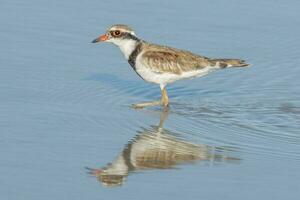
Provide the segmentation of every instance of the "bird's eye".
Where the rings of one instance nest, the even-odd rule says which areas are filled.
[[[114,35],[117,36],[119,36],[121,32],[119,30],[115,30],[117,31],[114,31]]]

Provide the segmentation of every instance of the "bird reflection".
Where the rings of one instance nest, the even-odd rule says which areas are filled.
[[[163,128],[163,125],[169,112],[165,110],[161,113],[160,121],[158,126],[153,126],[148,129],[144,128],[129,142],[125,146],[123,150],[112,163],[107,164],[105,167],[98,169],[87,168],[90,174],[94,175],[104,186],[112,187],[115,186],[121,186],[125,181],[128,175],[132,172],[141,170],[162,169],[170,169],[175,168],[175,166],[203,161],[209,163],[239,161],[239,158],[228,156],[232,149],[228,147],[215,147],[203,144],[196,144],[189,142],[177,137],[178,133],[171,132]]]

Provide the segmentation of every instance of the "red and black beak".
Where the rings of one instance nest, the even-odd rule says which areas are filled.
[[[92,43],[104,42],[105,41],[109,39],[108,35],[104,34],[105,35],[102,35],[92,41]]]

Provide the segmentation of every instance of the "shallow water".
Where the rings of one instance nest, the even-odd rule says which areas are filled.
[[[300,36],[300,4],[297,0],[288,1],[208,1],[162,2],[155,0],[150,2],[132,1],[125,4],[121,1],[44,1],[31,0],[26,1],[2,1],[0,8],[1,29],[0,34],[0,125],[1,129],[0,148],[0,199],[142,199],[164,198],[169,199],[300,199],[300,90]],[[253,65],[249,68],[228,69],[212,73],[202,78],[178,82],[168,87],[171,103],[169,111],[163,111],[159,108],[136,110],[129,108],[130,104],[159,98],[159,87],[144,82],[133,72],[116,47],[108,44],[95,45],[89,42],[114,23],[129,24],[136,29],[137,35],[148,41],[164,44],[188,50],[211,57],[235,57],[245,59]]]

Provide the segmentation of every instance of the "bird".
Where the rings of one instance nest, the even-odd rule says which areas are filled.
[[[145,81],[159,85],[161,90],[161,99],[157,101],[137,103],[132,105],[135,108],[143,108],[147,106],[156,106],[160,105],[164,108],[169,107],[169,99],[166,88],[167,85],[179,80],[185,79],[189,79],[203,76],[211,72],[219,69],[223,69],[231,67],[245,67],[250,65],[245,60],[239,59],[210,58],[187,51],[167,46],[150,43],[143,40],[136,36],[135,31],[130,26],[122,24],[116,24],[109,27],[104,34],[93,40],[92,43],[107,42],[112,43],[119,47],[125,58],[136,73]]]

